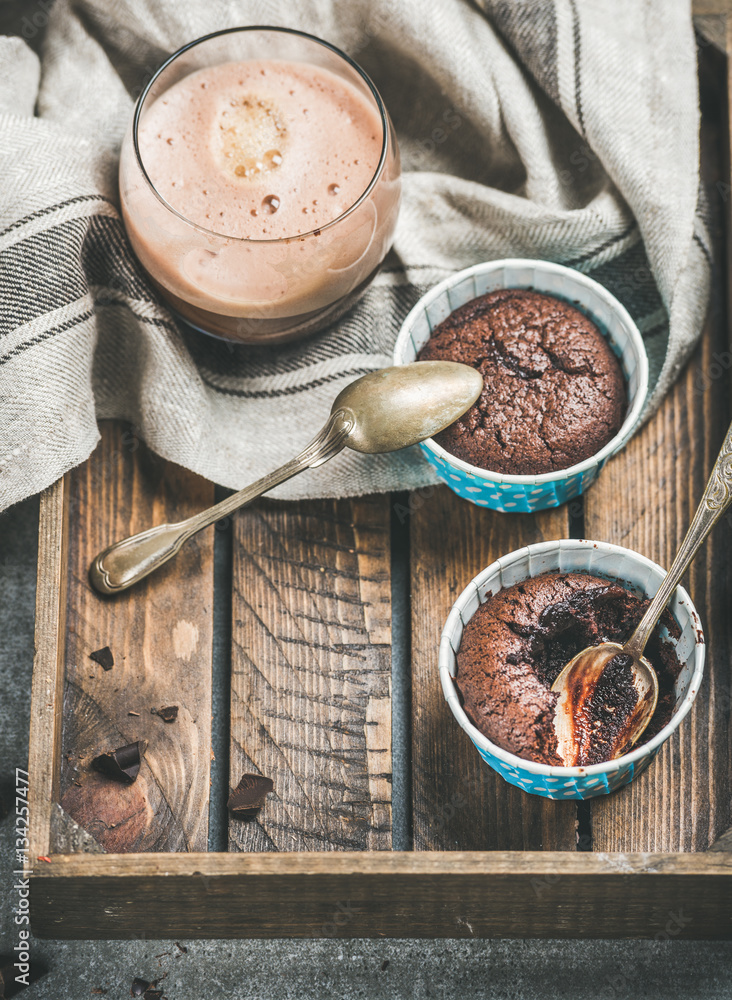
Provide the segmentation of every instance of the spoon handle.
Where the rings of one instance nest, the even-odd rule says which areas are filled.
[[[319,433],[300,454],[278,469],[215,505],[181,522],[159,525],[115,543],[96,556],[90,567],[89,574],[93,587],[102,594],[114,594],[126,589],[143,578],[173,557],[187,540],[202,529],[239,509],[288,479],[307,469],[323,464],[342,450],[354,423],[353,414],[347,409],[341,408],[334,412]]]
[[[728,431],[693,519],[669,570],[636,629],[624,647],[629,654],[640,657],[651,634],[680,580],[710,531],[727,510],[732,502],[732,424]]]

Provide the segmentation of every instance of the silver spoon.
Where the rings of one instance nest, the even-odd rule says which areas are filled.
[[[432,436],[459,418],[477,399],[483,389],[483,377],[475,369],[459,363],[440,361],[427,361],[383,369],[366,375],[349,384],[337,397],[324,427],[299,455],[275,471],[212,507],[179,523],[160,525],[111,545],[94,559],[89,572],[91,584],[102,594],[115,594],[137,582],[172,558],[186,541],[199,531],[233,512],[306,469],[320,466],[347,447],[362,453],[387,453],[412,445]]]
[[[646,644],[683,575],[711,530],[732,504],[732,428],[731,424],[698,507],[685,537],[668,572],[634,632],[624,645],[608,642],[583,650],[572,659],[556,678],[551,690],[560,695],[555,708],[555,730],[558,742],[558,754],[567,766],[582,764],[596,736],[591,727],[589,706],[597,686],[606,668],[619,653],[631,659],[632,682],[637,694],[636,704],[614,734],[600,734],[612,750],[607,760],[616,759],[639,739],[653,716],[658,698],[658,680],[655,670],[643,654]]]

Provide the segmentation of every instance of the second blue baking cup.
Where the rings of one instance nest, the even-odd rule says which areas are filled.
[[[672,718],[662,730],[646,742],[615,760],[583,767],[550,766],[516,756],[494,743],[471,722],[463,707],[455,681],[458,671],[457,658],[465,625],[487,599],[501,590],[546,572],[585,572],[617,582],[644,598],[654,597],[666,573],[660,566],[636,552],[610,543],[588,540],[566,539],[533,544],[503,556],[475,577],[456,600],[442,632],[438,659],[441,684],[447,703],[459,724],[470,738],[483,761],[510,783],[529,793],[553,799],[586,799],[609,793],[630,782],[647,768],[662,746],[675,732],[691,708],[703,679],[705,648],[700,619],[688,594],[682,587],[677,587],[668,607],[679,626],[680,634],[677,639],[662,631],[663,637],[674,646],[681,668],[675,683],[675,704]]]
[[[440,478],[457,494],[477,505],[504,512],[532,512],[557,506],[583,493],[594,480],[606,462],[625,445],[639,422],[648,390],[648,359],[640,332],[625,308],[602,285],[578,271],[547,261],[512,259],[481,263],[454,274],[424,295],[407,316],[395,344],[394,363],[399,366],[413,362],[436,326],[452,312],[478,296],[504,288],[529,289],[565,300],[585,313],[598,327],[619,359],[626,380],[629,402],[627,415],[618,433],[595,455],[567,469],[535,476],[516,476],[496,473],[469,464],[449,453],[432,439],[422,442],[419,447]]]

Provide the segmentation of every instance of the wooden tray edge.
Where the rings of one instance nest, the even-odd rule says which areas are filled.
[[[28,769],[30,783],[29,796],[29,851],[31,866],[38,856],[46,856],[50,848],[50,827],[52,803],[59,800],[63,694],[64,646],[61,638],[65,630],[68,529],[67,476],[41,494],[39,521],[38,571],[37,580],[35,631],[35,650],[32,677]]]

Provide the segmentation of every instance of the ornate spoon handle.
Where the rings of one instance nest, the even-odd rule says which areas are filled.
[[[90,581],[98,592],[108,595],[120,592],[143,578],[173,557],[190,537],[202,529],[239,509],[288,479],[307,469],[323,464],[343,449],[354,422],[351,410],[340,409],[332,414],[324,427],[299,455],[278,469],[215,505],[179,523],[159,525],[115,543],[95,557],[89,571]]]
[[[636,629],[624,647],[629,654],[640,657],[653,630],[680,580],[710,531],[725,513],[732,502],[732,424],[728,431],[693,519],[669,570]]]

